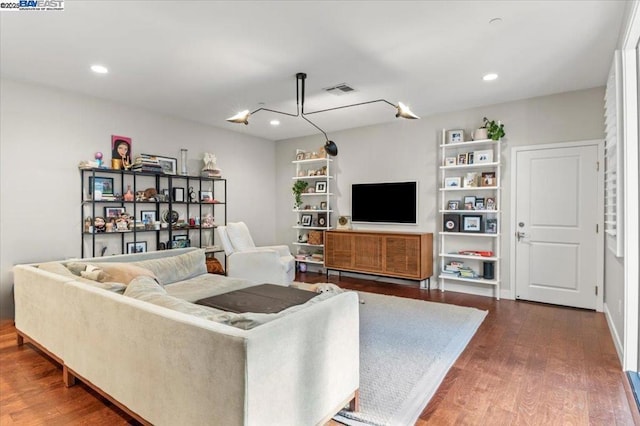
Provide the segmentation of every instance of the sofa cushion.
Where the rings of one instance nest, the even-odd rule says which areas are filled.
[[[203,274],[198,276],[182,281],[166,285],[165,289],[169,295],[191,302],[204,298],[221,294],[255,285],[251,281],[212,274]]]
[[[67,262],[66,267],[73,273],[77,273],[84,278],[99,282],[117,282],[127,284],[133,279],[139,276],[148,276],[155,279],[155,275],[150,270],[128,262]]]
[[[205,249],[199,249],[175,256],[132,262],[132,264],[151,270],[161,285],[165,285],[189,279],[207,273],[205,254]]]
[[[254,242],[246,225],[244,222],[239,222],[235,223],[227,223],[226,229],[228,236],[233,246],[236,251],[242,251],[254,248],[256,247]]]
[[[115,282],[100,282],[93,280],[83,278],[74,274],[61,263],[62,262],[47,262],[38,265],[38,268],[45,271],[68,277],[80,282],[100,288],[118,293],[122,293],[126,287],[123,283]]]

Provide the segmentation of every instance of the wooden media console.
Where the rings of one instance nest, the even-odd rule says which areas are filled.
[[[392,232],[348,230],[331,230],[325,232],[325,255],[324,262],[328,274],[330,270],[347,271],[420,281],[420,286],[425,289],[433,273],[433,233]]]

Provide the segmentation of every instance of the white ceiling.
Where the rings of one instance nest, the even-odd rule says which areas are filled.
[[[314,134],[318,131],[301,119],[263,112],[252,115],[249,126],[227,123],[224,119],[243,109],[265,107],[295,114],[296,72],[307,72],[305,112],[382,98],[392,102],[403,101],[419,116],[604,85],[621,25],[625,1],[325,1],[66,1],[64,12],[4,12],[0,14],[0,70],[4,77],[47,85],[138,106],[158,112],[275,140]],[[327,132],[395,120],[392,106],[378,103],[319,114],[308,117]],[[324,93],[321,89],[340,83],[350,84],[357,92],[340,96]],[[108,75],[95,75],[88,67],[99,62],[111,70]],[[497,72],[500,79],[490,83],[482,82],[483,74]],[[268,125],[273,117],[281,120],[279,128]],[[500,24],[489,24],[491,18],[503,18]]]

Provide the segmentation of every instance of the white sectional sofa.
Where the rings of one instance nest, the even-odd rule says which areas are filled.
[[[110,269],[126,270],[124,281],[135,275],[128,287],[115,281],[97,282],[87,267],[83,278],[74,274],[77,263],[68,261],[16,266],[14,286],[18,343],[29,340],[63,365],[64,379],[70,386],[78,378],[115,402],[143,423],[162,425],[310,425],[323,423],[348,403],[355,407],[359,378],[359,327],[357,294],[351,292],[317,296],[306,303],[275,314],[227,314],[189,302],[249,286],[250,282],[206,273],[204,252],[198,248],[78,260],[94,267],[103,274]],[[139,274],[142,268],[151,274]]]

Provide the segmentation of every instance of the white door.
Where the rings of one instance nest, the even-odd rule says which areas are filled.
[[[600,147],[596,141],[589,145],[575,146],[532,147],[515,151],[515,206],[513,227],[515,234],[515,281],[516,299],[528,300],[591,309],[596,309],[598,299],[597,292],[602,292],[601,284],[602,256],[599,247],[602,243],[601,202],[603,196],[598,164]]]

